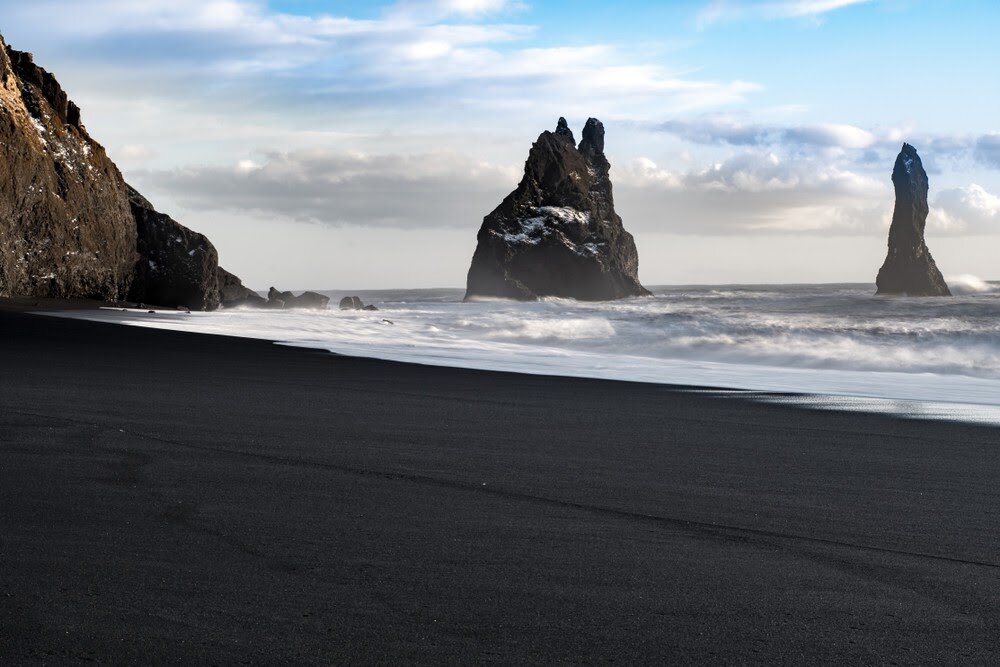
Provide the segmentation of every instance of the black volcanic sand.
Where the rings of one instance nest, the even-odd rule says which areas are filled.
[[[471,371],[346,358],[258,341],[175,333],[0,311],[0,662],[96,660],[114,662],[551,662],[623,661],[802,662],[811,661],[994,662],[1000,654],[1000,431],[979,427],[765,405],[660,386]]]

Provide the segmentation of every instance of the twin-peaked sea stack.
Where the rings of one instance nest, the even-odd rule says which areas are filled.
[[[895,206],[889,233],[887,257],[877,276],[877,294],[902,294],[910,296],[951,296],[950,290],[935,263],[925,243],[924,234],[928,211],[928,178],[915,148],[905,142],[895,162],[892,178],[896,196]]]
[[[606,300],[651,294],[638,281],[638,255],[633,237],[624,229],[621,218],[615,212],[609,171],[610,165],[604,154],[604,126],[596,119],[588,119],[578,147],[564,118],[560,118],[555,132],[545,131],[531,147],[521,182],[483,222],[477,237],[478,243],[468,275],[466,298],[491,297],[531,300],[547,296],[572,298],[580,300]]]

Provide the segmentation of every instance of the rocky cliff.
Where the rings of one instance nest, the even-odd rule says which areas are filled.
[[[927,198],[929,186],[927,175],[915,147],[904,143],[895,163],[892,175],[896,198],[894,211],[889,233],[887,257],[878,274],[876,281],[878,294],[903,294],[911,296],[950,296],[950,292],[925,243],[924,232],[929,209]]]
[[[218,255],[210,240],[155,210],[147,200],[127,185],[102,146],[91,138],[81,121],[79,108],[67,96],[53,75],[34,64],[32,55],[8,48],[0,35],[0,296],[77,297],[116,301],[126,298],[149,305],[208,310],[224,305],[259,304],[265,300],[243,286],[238,278],[218,267]]]
[[[0,296],[22,295],[41,297],[87,297],[112,300],[124,298],[128,291],[136,252],[136,228],[131,216],[123,177],[100,145],[92,139],[80,121],[80,112],[52,75],[34,64],[32,56],[9,48],[0,36]]]
[[[477,237],[478,243],[468,275],[466,299],[478,297],[497,297],[529,300],[544,296],[568,297],[583,300],[603,300],[650,294],[638,281],[638,256],[633,237],[624,229],[621,219],[615,212],[609,171],[610,165],[604,154],[604,126],[593,117],[587,121],[578,147],[564,118],[560,118],[555,132],[543,132],[530,150],[521,182],[483,222]]]
[[[129,201],[137,232],[137,248],[138,254],[133,273],[133,278],[128,297],[130,301],[169,307],[183,306],[195,310],[213,310],[219,307],[221,300],[219,281],[218,254],[213,244],[203,235],[187,228],[166,215],[156,211],[150,202],[132,188],[128,187]]]

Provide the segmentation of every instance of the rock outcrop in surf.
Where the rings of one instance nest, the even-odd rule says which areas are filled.
[[[0,295],[60,298],[90,298],[109,301],[130,300],[151,305],[210,311],[226,301],[220,279],[235,303],[258,303],[264,299],[244,288],[238,278],[219,268],[217,251],[208,239],[155,210],[145,198],[126,184],[119,170],[82,124],[80,109],[68,97],[52,74],[34,64],[33,55],[9,48],[0,35]]]
[[[9,48],[0,35],[0,295],[64,298],[80,297],[113,300],[124,298],[128,292],[136,254],[136,227],[130,212],[125,181],[103,147],[91,138],[81,121],[80,112],[50,73],[34,64],[32,55]]]
[[[609,171],[610,165],[604,154],[604,126],[595,118],[588,119],[578,147],[564,118],[560,118],[555,132],[544,131],[530,149],[522,180],[517,187],[495,210],[485,217],[477,237],[478,244],[468,273],[466,298],[494,297],[530,300],[546,296],[566,297],[582,300],[606,300],[650,294],[638,281],[638,255],[633,237],[624,229],[621,218],[615,212]]]
[[[256,292],[244,286],[239,278],[222,267],[218,267],[216,272],[219,289],[221,304],[223,308],[246,306],[264,307],[268,301]]]
[[[376,311],[379,309],[372,304],[364,304],[360,297],[356,296],[345,296],[339,301],[339,310],[353,310]]]
[[[895,162],[892,177],[896,198],[894,211],[888,239],[888,255],[876,278],[877,294],[903,294],[911,296],[951,296],[950,291],[941,273],[937,267],[925,243],[924,235],[926,220],[929,210],[927,197],[929,186],[927,175],[915,148],[905,142]]]
[[[292,291],[280,291],[272,286],[269,290],[267,304],[269,308],[286,309],[310,309],[323,310],[327,309],[330,298],[315,292],[307,291],[297,296]]]

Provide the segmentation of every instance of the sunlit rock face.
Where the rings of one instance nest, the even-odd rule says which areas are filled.
[[[609,171],[610,165],[604,154],[604,126],[596,119],[588,119],[578,146],[564,118],[560,118],[555,132],[544,131],[530,149],[521,183],[483,222],[477,237],[478,243],[468,275],[466,299],[489,297],[528,300],[549,296],[589,300],[606,300],[650,294],[638,281],[638,255],[633,237],[624,229],[621,218],[615,212]]]
[[[259,304],[265,301],[242,285],[239,278],[219,268],[217,250],[207,238],[154,209],[144,197],[128,186],[102,146],[92,139],[82,123],[79,109],[67,96],[53,75],[34,64],[32,55],[9,48],[0,35],[0,296],[26,296],[60,298],[90,298],[111,301],[127,299],[149,305],[209,310],[225,305]]]
[[[34,64],[31,54],[10,49],[0,36],[0,294],[62,298],[84,297],[113,300],[126,297],[136,256],[136,228],[130,212],[125,182],[103,147],[91,138],[80,119],[80,112],[51,74]]]
[[[888,240],[888,255],[876,278],[877,294],[900,294],[912,296],[951,296],[950,292],[925,243],[924,234],[928,210],[928,178],[916,149],[905,143],[895,162],[892,179],[895,188],[896,202]]]

